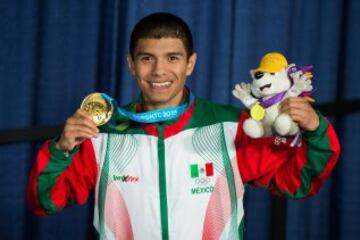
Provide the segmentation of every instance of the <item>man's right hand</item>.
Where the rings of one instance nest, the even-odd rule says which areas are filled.
[[[78,109],[72,116],[68,118],[65,124],[64,129],[59,140],[56,145],[56,148],[62,151],[67,152],[73,150],[75,146],[77,146],[83,142],[86,138],[90,138],[98,136],[99,131],[97,127],[93,121],[91,115],[87,112],[83,110]]]

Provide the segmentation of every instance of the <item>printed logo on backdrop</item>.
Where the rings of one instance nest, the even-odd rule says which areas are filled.
[[[191,164],[190,167],[190,176],[194,184],[194,185],[191,189],[191,194],[193,195],[206,193],[210,193],[214,191],[214,187],[212,184],[212,178],[214,175],[214,164],[211,162],[207,162],[203,164]]]

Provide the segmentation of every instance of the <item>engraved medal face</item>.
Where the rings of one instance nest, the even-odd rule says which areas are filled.
[[[109,121],[113,113],[114,109],[114,108],[113,104],[108,101],[105,100],[101,95],[101,93],[93,93],[89,95],[88,95],[83,101],[80,107],[83,110],[91,114],[93,120],[97,127],[103,125]]]

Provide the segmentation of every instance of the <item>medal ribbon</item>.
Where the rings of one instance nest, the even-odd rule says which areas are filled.
[[[122,116],[133,121],[143,123],[155,123],[165,121],[172,120],[177,118],[182,114],[190,107],[193,102],[195,98],[191,91],[189,91],[189,99],[188,103],[175,107],[173,107],[144,112],[140,113],[135,113],[128,111],[123,108],[117,106],[116,100],[104,93],[101,93],[102,97],[106,100],[113,104],[114,107],[117,112]]]

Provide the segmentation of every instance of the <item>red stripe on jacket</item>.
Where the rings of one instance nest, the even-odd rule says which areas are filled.
[[[73,155],[73,158],[70,164],[56,179],[50,193],[50,199],[58,210],[66,206],[70,200],[75,200],[76,203],[83,204],[87,201],[90,190],[91,192],[95,187],[98,170],[94,151],[91,140],[87,139],[79,146],[78,152]],[[50,140],[43,145],[38,154],[36,162],[33,167],[30,174],[27,192],[27,198],[31,209],[38,215],[45,216],[46,214],[39,201],[38,195],[46,193],[38,193],[38,184],[37,180],[39,175],[44,171],[51,158],[51,153],[49,149]]]

